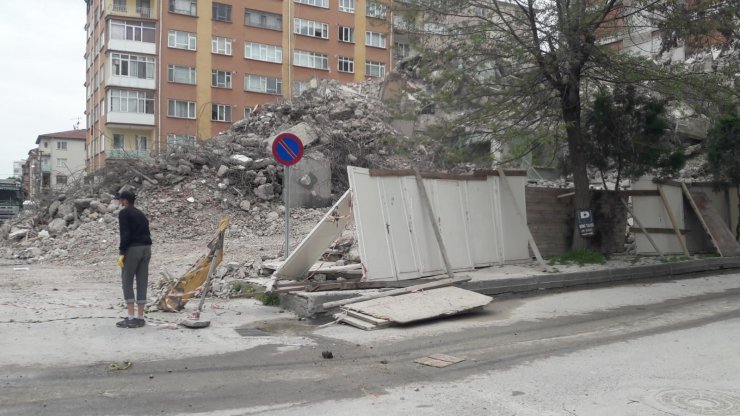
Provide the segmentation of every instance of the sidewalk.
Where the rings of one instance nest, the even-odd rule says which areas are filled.
[[[657,258],[645,259],[634,265],[627,261],[618,259],[610,261],[602,265],[563,265],[549,266],[547,273],[536,263],[514,265],[494,266],[470,271],[455,273],[459,277],[468,276],[472,279],[459,287],[488,295],[496,295],[508,293],[519,293],[540,290],[612,283],[624,283],[644,279],[672,279],[703,272],[740,269],[740,257],[712,258],[661,263]],[[315,292],[293,292],[280,295],[280,303],[282,307],[304,317],[320,315],[328,312],[323,309],[322,305],[327,302],[345,299],[379,291],[380,290],[358,290]]]

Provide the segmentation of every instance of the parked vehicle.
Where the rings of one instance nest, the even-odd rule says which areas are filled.
[[[16,216],[22,207],[23,202],[21,192],[21,184],[14,180],[4,179],[0,179],[0,223]]]

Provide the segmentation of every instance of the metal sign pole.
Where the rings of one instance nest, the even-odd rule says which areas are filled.
[[[290,166],[285,166],[284,171],[284,187],[283,191],[285,195],[285,250],[285,254],[284,259],[287,259],[290,253],[289,237],[290,231]]]

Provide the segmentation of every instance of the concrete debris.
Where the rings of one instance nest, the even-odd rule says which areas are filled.
[[[246,248],[255,240],[275,236],[274,240],[282,241],[284,206],[282,202],[284,168],[273,159],[270,147],[271,140],[280,132],[291,131],[305,142],[305,157],[330,168],[332,174],[325,180],[321,175],[304,172],[293,178],[297,187],[313,188],[319,183],[330,182],[326,207],[291,209],[292,226],[306,233],[321,219],[332,202],[348,188],[346,164],[375,168],[405,168],[411,165],[410,158],[394,156],[388,138],[398,135],[390,124],[391,113],[378,98],[381,86],[377,80],[348,86],[326,79],[290,102],[281,101],[261,106],[253,113],[217,136],[191,146],[172,146],[152,159],[137,159],[111,165],[97,173],[94,182],[73,186],[62,194],[48,196],[0,228],[0,257],[28,262],[47,261],[72,265],[98,264],[112,272],[118,270],[110,264],[117,254],[119,201],[112,197],[125,188],[137,193],[136,205],[146,213],[150,220],[154,245],[196,240],[211,234],[213,220],[226,215],[233,219],[227,234],[227,247],[248,252],[248,257],[227,251],[228,266],[218,268],[213,286],[215,296],[225,296],[252,279],[265,278],[268,272],[262,268],[263,261],[278,258],[282,255],[281,245]],[[351,243],[329,249],[327,259],[353,262],[344,257],[353,247]],[[151,277],[152,297],[166,285]],[[292,229],[294,241],[303,235]]]

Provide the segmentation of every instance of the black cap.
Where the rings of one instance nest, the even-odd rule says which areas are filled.
[[[129,191],[123,191],[116,195],[116,199],[120,199],[118,200],[124,199],[130,202],[130,203],[135,201],[136,197],[134,193]]]

